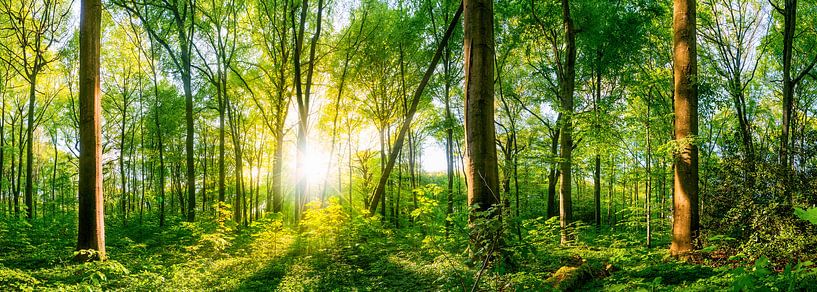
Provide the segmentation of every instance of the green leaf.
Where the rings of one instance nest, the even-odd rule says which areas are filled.
[[[811,223],[815,225],[817,225],[817,208],[810,208],[806,210],[804,210],[800,208],[795,208],[795,215],[799,218],[803,220],[809,221]]]
[[[769,260],[766,256],[762,256],[756,260],[755,264],[755,268],[763,268],[767,267],[770,261]]]

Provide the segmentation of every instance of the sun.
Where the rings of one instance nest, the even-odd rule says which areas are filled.
[[[315,185],[323,182],[327,177],[331,162],[331,158],[328,152],[318,145],[310,144],[307,148],[303,157],[303,161],[301,164],[304,169],[300,172],[297,171],[298,160],[297,151],[293,149],[290,156],[291,166],[292,171],[298,175],[303,175],[309,185]]]

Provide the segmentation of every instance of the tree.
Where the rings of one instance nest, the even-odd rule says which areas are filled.
[[[82,261],[101,260],[106,260],[104,222],[104,205],[102,189],[102,155],[100,123],[101,117],[100,86],[100,46],[101,14],[102,6],[100,0],[82,0],[81,4],[80,27],[80,65],[79,69],[80,127],[79,199],[78,222],[78,235],[76,260]]]
[[[150,36],[152,41],[156,41],[164,50],[182,79],[185,101],[186,138],[185,142],[186,162],[186,184],[188,200],[188,207],[186,219],[191,222],[195,220],[195,183],[194,146],[194,131],[192,77],[192,61],[193,37],[195,32],[194,17],[196,9],[196,2],[192,0],[175,0],[163,1],[149,0],[141,3],[134,0],[115,0],[115,4],[125,9],[130,14],[139,18],[141,24]],[[170,23],[163,22],[169,15]],[[172,47],[175,41],[176,48]]]
[[[695,140],[698,133],[698,97],[696,77],[697,73],[696,8],[696,0],[674,0],[673,29],[673,38],[675,113],[675,140],[677,151],[675,158],[673,225],[672,242],[670,250],[674,256],[682,256],[693,250],[699,231],[698,184],[698,151]]]
[[[12,39],[16,42],[0,42],[0,48],[4,53],[0,55],[3,61],[13,68],[16,73],[24,78],[29,85],[27,113],[27,127],[25,144],[26,148],[26,172],[25,199],[27,218],[31,220],[34,216],[33,179],[34,158],[33,153],[34,133],[35,123],[38,77],[49,64],[58,59],[48,51],[58,43],[70,14],[69,5],[61,0],[37,0],[27,1],[1,0],[0,5],[0,12],[7,22],[10,29],[6,30],[4,38]]]
[[[468,185],[468,205],[471,209],[469,216],[469,225],[471,229],[470,239],[473,250],[489,254],[497,245],[490,241],[500,236],[493,228],[479,228],[480,220],[488,220],[498,215],[499,191],[499,177],[494,120],[494,69],[495,57],[494,52],[493,3],[489,0],[463,0],[464,54],[465,92],[465,172]]]
[[[795,38],[797,37],[797,16],[798,0],[784,0],[783,8],[773,2],[769,1],[776,12],[783,16],[782,65],[782,78],[783,112],[779,154],[780,163],[786,171],[792,172],[792,158],[790,154],[791,143],[790,139],[792,130],[792,122],[794,109],[795,89],[812,70],[817,64],[817,53],[812,57],[803,57],[806,62],[800,69],[800,72],[793,72],[794,67],[793,62]],[[791,186],[784,187],[784,199],[787,204],[792,204],[791,190]]]
[[[574,94],[576,83],[576,63],[577,53],[576,36],[578,32],[574,24],[569,1],[562,0],[558,9],[561,17],[558,21],[546,17],[551,14],[539,15],[537,11],[538,4],[531,2],[531,15],[535,22],[540,28],[549,47],[545,57],[552,68],[546,68],[540,69],[548,83],[551,91],[557,96],[559,116],[557,127],[559,138],[558,147],[555,142],[552,149],[559,148],[559,209],[561,233],[561,243],[566,244],[570,241],[572,232],[569,231],[573,219],[572,194],[572,153],[575,147],[573,139],[573,135],[575,108]],[[546,11],[555,15],[557,8],[546,2]],[[558,33],[557,22],[561,26],[562,34]],[[555,72],[555,76],[551,76],[550,70]],[[553,81],[551,77],[555,77],[555,82]],[[542,67],[547,67],[543,63]]]
[[[572,212],[571,175],[573,143],[573,120],[574,110],[575,68],[577,51],[576,46],[576,32],[570,10],[569,0],[562,0],[562,12],[565,40],[565,56],[564,63],[559,71],[559,86],[560,110],[563,115],[563,120],[561,125],[560,141],[561,147],[560,160],[560,208],[561,243],[565,244],[571,240],[569,226],[572,221]]]
[[[412,96],[410,104],[393,146],[384,169],[383,169],[381,177],[371,197],[371,202],[378,202],[384,194],[388,178],[393,168],[399,153],[400,153],[406,136],[410,128],[413,118],[417,111],[421,96],[443,54],[446,45],[450,39],[463,11],[463,5],[461,4],[455,13],[445,33],[440,41],[437,45],[436,51],[416,90]],[[376,210],[377,206],[374,204],[368,204],[368,210],[372,215]]]
[[[3,66],[3,76],[0,82],[0,176],[4,176],[5,158],[6,147],[5,136],[6,108],[6,98],[8,91],[8,87],[10,76],[8,66]],[[0,177],[0,206],[2,206],[4,197],[3,196],[4,191],[3,187],[4,179]],[[12,208],[11,204],[9,204],[7,211],[11,212]],[[11,203],[10,198],[7,202]]]
[[[268,211],[277,213],[281,212],[284,192],[282,183],[285,125],[285,121],[288,113],[291,96],[291,84],[287,82],[287,76],[292,68],[288,66],[293,44],[289,42],[288,18],[291,1],[259,0],[255,11],[257,20],[251,22],[257,36],[256,42],[262,49],[264,56],[256,65],[263,74],[268,83],[273,85],[275,91],[263,90],[267,97],[268,104],[259,99],[254,100],[267,126],[271,131],[275,141],[274,145],[272,167],[272,198],[268,199]],[[271,112],[267,113],[266,108],[272,108]]]
[[[444,102],[445,132],[446,171],[447,181],[446,216],[449,218],[454,214],[454,163],[455,158],[454,153],[454,128],[460,126],[455,120],[451,108],[451,92],[453,85],[457,80],[452,80],[454,63],[450,54],[451,46],[447,43],[443,60],[444,72]],[[450,233],[452,220],[446,220],[446,236]],[[443,13],[445,22],[449,18],[448,13]],[[448,1],[444,1],[443,4],[448,4]],[[416,204],[416,196],[415,198],[415,206]]]
[[[109,50],[101,53],[101,65],[103,69],[101,75],[101,90],[104,94],[102,107],[104,120],[109,121],[103,131],[109,133],[117,132],[117,146],[118,153],[117,157],[120,185],[119,193],[123,224],[127,226],[132,196],[135,192],[135,188],[128,189],[128,183],[134,184],[136,180],[129,181],[128,168],[133,162],[133,157],[129,151],[136,148],[133,143],[127,143],[129,139],[135,132],[135,117],[132,109],[137,101],[137,96],[141,91],[137,82],[142,72],[137,59],[139,52],[132,38],[132,32],[127,26],[114,27],[111,35],[102,46],[113,46],[119,48],[117,51]]]
[[[703,2],[705,6],[707,14],[701,18],[702,22],[701,36],[709,59],[714,61],[714,69],[718,76],[724,80],[724,86],[732,100],[737,116],[744,157],[748,168],[750,186],[753,180],[755,165],[755,149],[753,139],[750,102],[747,102],[747,89],[753,80],[765,47],[757,48],[756,46],[766,34],[769,24],[762,7],[754,1],[746,0],[719,1],[708,0]]]
[[[299,21],[300,25],[296,28],[295,21],[295,9],[293,9],[291,18],[293,35],[295,38],[294,54],[293,58],[294,64],[294,79],[298,116],[297,150],[296,161],[296,177],[297,181],[296,190],[296,202],[295,215],[296,221],[300,219],[301,214],[306,198],[306,184],[305,161],[308,142],[311,90],[315,65],[317,63],[316,56],[316,52],[322,29],[322,15],[324,8],[324,0],[318,0],[315,30],[310,41],[309,52],[309,57],[307,64],[306,78],[303,80],[302,68],[303,42],[309,0],[303,0],[300,7],[301,11]]]

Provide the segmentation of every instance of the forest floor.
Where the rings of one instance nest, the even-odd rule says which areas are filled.
[[[676,261],[666,254],[667,239],[656,238],[655,248],[645,249],[638,232],[592,232],[573,247],[562,248],[554,240],[552,220],[527,225],[524,241],[508,241],[508,264],[497,264],[481,271],[478,264],[469,264],[463,228],[457,228],[447,240],[443,234],[433,235],[419,223],[398,229],[386,228],[376,219],[359,218],[349,219],[336,210],[322,213],[299,226],[301,232],[277,219],[263,219],[237,229],[228,224],[199,222],[191,224],[170,220],[163,229],[154,224],[156,218],[146,216],[141,224],[133,219],[128,226],[109,218],[107,229],[107,251],[111,260],[101,263],[71,263],[75,238],[75,224],[70,217],[26,220],[0,219],[0,290],[54,290],[83,291],[112,290],[143,291],[382,291],[548,291],[556,287],[567,290],[646,291],[699,291],[753,289],[788,290],[795,279],[757,265],[722,265],[710,259],[691,264]],[[564,267],[589,267],[579,269]]]

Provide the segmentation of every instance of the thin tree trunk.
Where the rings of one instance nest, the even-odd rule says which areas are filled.
[[[446,218],[445,225],[445,236],[449,236],[453,219],[454,207],[453,195],[454,169],[453,136],[453,131],[454,123],[451,111],[450,103],[451,95],[451,86],[450,82],[451,76],[450,49],[446,43],[443,63],[444,61],[444,77],[445,79],[444,86],[446,133],[445,139],[446,155],[447,192]],[[414,165],[413,154],[411,163],[412,171],[412,190],[414,187],[414,178],[413,169]],[[416,209],[417,202],[415,194],[414,200]]]
[[[235,166],[235,177],[236,185],[235,200],[233,216],[235,221],[240,224],[243,218],[243,214],[245,213],[244,206],[245,199],[243,177],[243,157],[242,148],[239,135],[240,134],[237,117],[236,118],[237,113],[234,114],[230,100],[225,98],[226,107],[231,129],[231,136],[234,144]]]
[[[189,223],[195,221],[195,208],[196,204],[195,187],[195,171],[194,148],[194,128],[193,105],[193,97],[191,83],[191,75],[192,71],[191,58],[191,41],[188,36],[185,29],[179,29],[179,39],[182,49],[181,57],[182,63],[182,70],[181,74],[185,98],[186,136],[185,140],[186,168],[187,206],[188,206],[186,219]],[[179,28],[183,28],[185,24],[178,24]]]
[[[412,98],[409,110],[404,120],[394,144],[392,152],[389,157],[384,174],[389,174],[393,168],[396,159],[396,155],[402,148],[406,134],[409,131],[411,122],[416,111],[423,91],[425,87],[428,83],[441,57],[444,48],[451,36],[455,27],[458,22],[463,10],[461,4],[438,46],[433,58]],[[388,175],[382,176],[372,195],[372,202],[377,201],[380,197],[384,195]],[[368,208],[371,215],[375,212],[376,204],[371,204]]]
[[[595,224],[598,229],[601,225],[601,169],[600,150],[597,145],[595,157],[594,170],[594,214]],[[595,91],[595,97],[593,102],[594,118],[594,123],[597,129],[601,129],[599,117],[598,104],[601,98],[601,87],[602,77],[600,65],[596,70]],[[596,135],[600,135],[600,130],[597,130]]]
[[[23,113],[21,109],[19,117],[20,121],[18,136],[17,162],[16,175],[16,181],[14,193],[15,193],[15,212],[19,217],[21,212],[20,207],[19,200],[20,194],[21,196],[23,165],[23,153],[25,145],[26,145],[23,139],[24,135],[23,134],[24,129],[23,125],[22,116]]]
[[[207,140],[207,136],[206,125],[202,125],[202,130],[203,156],[200,160],[203,167],[202,174],[202,189],[201,191],[202,195],[202,199],[201,204],[202,212],[206,212],[207,194],[207,176],[208,172],[207,171],[208,162],[207,147],[208,149]]]
[[[54,159],[52,172],[51,185],[51,193],[52,215],[56,214],[56,183],[58,160],[57,137],[56,128],[52,138],[52,143],[54,154]],[[0,161],[0,177],[2,174],[2,164]],[[2,131],[0,131],[0,135],[2,135]],[[1,193],[2,188],[0,188]]]
[[[225,146],[226,142],[225,133],[225,111],[226,103],[225,101],[226,97],[222,95],[222,90],[218,90],[217,94],[219,106],[219,133],[218,174],[218,197],[219,203],[224,203],[226,197],[225,182],[226,178],[225,165]]]
[[[118,159],[119,164],[121,188],[121,204],[123,215],[123,226],[127,226],[128,211],[127,208],[128,195],[127,190],[127,180],[124,160],[125,156],[126,123],[127,108],[128,104],[127,97],[127,93],[123,94],[123,99],[122,116],[120,126],[120,151]]]
[[[650,113],[651,93],[649,93],[647,101],[646,134],[645,138],[647,147],[646,152],[646,167],[645,172],[647,181],[645,185],[646,225],[646,247],[650,249],[652,240],[651,227],[651,198],[652,192],[651,159],[651,155],[650,126],[651,128],[650,119]]]
[[[156,59],[154,49],[153,39],[150,39],[151,69],[154,93],[154,120],[157,131],[157,146],[159,153],[159,183],[157,187],[159,192],[159,207],[160,211],[159,222],[159,226],[163,227],[165,223],[165,206],[166,202],[165,187],[165,173],[164,148],[162,130],[160,119],[161,105],[159,100],[158,77],[155,62]]]
[[[607,224],[612,227],[615,223],[615,215],[613,199],[614,195],[614,185],[615,179],[614,164],[613,159],[611,155],[609,162],[610,167],[609,178],[608,194],[607,215]]]
[[[295,74],[296,96],[297,106],[299,118],[297,140],[296,171],[297,181],[296,188],[297,204],[295,210],[295,217],[296,221],[300,220],[301,213],[306,200],[306,179],[304,171],[307,147],[308,127],[309,129],[308,117],[310,109],[310,92],[314,68],[316,61],[315,55],[322,28],[322,14],[324,7],[323,0],[318,0],[317,20],[315,32],[310,43],[310,48],[308,65],[306,74],[305,91],[301,92],[301,66],[300,62],[305,26],[307,12],[308,0],[303,0],[301,10],[300,27],[296,34],[297,34],[294,59],[295,63]],[[295,29],[293,22],[293,30]]]
[[[4,128],[5,123],[6,101],[5,102],[6,94],[6,89],[8,82],[8,71],[7,69],[3,77],[2,91],[0,91],[0,158],[0,177],[6,174],[2,171],[5,165],[5,126]],[[4,197],[1,195],[4,193],[3,184],[4,179],[0,179],[0,204],[5,204],[3,201]],[[12,206],[10,198],[8,198],[8,202],[9,202],[7,211],[11,214]]]
[[[30,220],[34,218],[33,185],[33,146],[34,122],[37,78],[38,73],[37,64],[30,77],[30,85],[29,100],[27,112],[27,122],[26,145],[26,168],[25,199],[27,218]]]
[[[551,163],[551,168],[549,172],[547,196],[547,217],[550,218],[558,216],[556,201],[556,188],[560,174],[558,166],[559,164],[555,162]],[[557,117],[556,126],[551,132],[551,138],[550,157],[555,159],[558,155],[559,141],[561,130],[560,126],[562,122],[562,114],[560,113]]]

